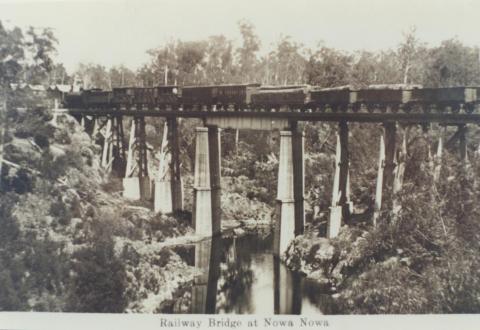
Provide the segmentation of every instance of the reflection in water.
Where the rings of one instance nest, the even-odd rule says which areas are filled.
[[[274,268],[274,314],[300,314],[302,305],[301,292],[302,280],[300,274],[289,271],[280,261],[277,257],[273,256]]]
[[[195,266],[198,273],[195,277],[191,293],[191,313],[211,314],[216,313],[257,314],[320,314],[324,311],[329,313],[333,312],[330,296],[323,292],[319,285],[314,282],[304,280],[300,274],[288,270],[272,253],[272,237],[263,238],[252,235],[239,238],[235,237],[220,237],[200,242],[195,244]]]
[[[192,314],[214,314],[216,311],[217,284],[219,275],[219,269],[221,246],[221,242],[218,238],[211,240],[205,240],[195,244],[195,267],[198,273],[194,278],[194,284],[192,288]]]

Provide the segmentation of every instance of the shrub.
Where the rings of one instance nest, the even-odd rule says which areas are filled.
[[[108,235],[108,229],[102,228],[95,233],[93,238],[88,246],[76,252],[74,256],[74,268],[75,273],[67,305],[67,311],[78,312],[115,313],[123,312],[128,303],[124,293],[126,286],[126,274],[123,262],[114,254],[114,243],[111,235]]]

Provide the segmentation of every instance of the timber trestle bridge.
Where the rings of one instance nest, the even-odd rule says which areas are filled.
[[[210,86],[163,86],[147,88],[119,88],[112,91],[91,90],[64,95],[62,110],[56,106],[55,118],[59,113],[67,112],[75,117],[94,133],[104,129],[104,142],[102,160],[104,166],[120,166],[123,174],[124,197],[132,199],[154,199],[154,210],[166,213],[183,209],[183,189],[180,168],[180,138],[178,118],[200,118],[204,125],[196,128],[193,219],[196,233],[203,236],[211,236],[220,233],[221,161],[221,129],[230,128],[241,130],[280,130],[280,144],[274,253],[281,255],[295,236],[303,233],[305,220],[304,203],[304,133],[298,123],[304,121],[338,122],[335,171],[330,214],[327,226],[327,238],[336,237],[343,222],[347,221],[353,209],[350,199],[349,146],[349,122],[380,123],[384,133],[380,136],[375,200],[374,225],[382,207],[394,207],[391,200],[402,187],[406,145],[406,133],[397,127],[420,125],[426,130],[431,123],[457,127],[453,138],[459,141],[461,159],[467,159],[466,131],[469,124],[480,124],[480,87],[426,88],[400,85],[375,86],[365,89],[340,88],[326,89],[307,86],[266,87],[256,84]],[[161,117],[166,118],[161,147],[162,155],[157,176],[153,180],[149,177],[145,122],[145,117]],[[433,158],[435,177],[439,175],[444,140],[440,137]],[[132,117],[129,137],[125,136],[123,129],[125,117]]]

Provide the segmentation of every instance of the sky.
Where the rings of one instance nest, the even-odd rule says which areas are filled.
[[[240,43],[238,21],[245,19],[253,24],[262,42],[262,51],[269,51],[282,35],[289,35],[295,41],[313,49],[321,42],[328,46],[348,51],[361,50],[377,50],[395,47],[402,39],[402,33],[415,26],[419,39],[433,46],[438,44],[443,40],[456,37],[469,46],[480,46],[480,1],[474,0],[174,0],[143,1],[109,0],[49,0],[0,0],[0,20],[8,27],[17,26],[24,28],[31,26],[52,28],[59,42],[57,58],[71,73],[80,62],[94,62],[108,67],[122,64],[132,69],[136,69],[149,60],[146,50],[158,47],[172,39],[191,40],[200,40],[212,35],[222,34]]]

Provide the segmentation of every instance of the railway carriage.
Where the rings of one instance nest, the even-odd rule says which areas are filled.
[[[421,85],[398,84],[385,84],[381,85],[371,85],[365,89],[360,89],[357,93],[357,109],[360,105],[364,105],[371,111],[376,108],[378,108],[383,111],[389,109],[392,111],[396,111],[400,109],[403,109],[408,111],[409,107],[408,105],[411,100],[412,90],[415,89],[421,88]]]
[[[179,103],[178,86],[168,85],[166,86],[160,86],[143,88],[139,87],[122,87],[113,89],[113,97],[112,104],[119,106],[132,106],[134,105],[138,107],[160,107],[168,105],[176,105]]]
[[[110,106],[113,95],[114,94],[110,91],[104,91],[101,89],[89,89],[91,90],[86,90],[82,92],[82,98],[83,102],[86,107],[106,107]]]
[[[350,88],[350,86],[339,86],[341,87],[328,88],[324,88],[314,87],[310,92],[310,100],[309,105],[313,108],[319,108],[324,109],[328,107],[335,109],[342,108],[346,109],[349,104],[354,104],[357,100],[357,91]]]
[[[112,103],[113,105],[118,107],[121,106],[129,106],[133,105],[134,97],[134,88],[132,87],[119,87],[117,88],[113,88],[113,92]]]
[[[414,105],[419,105],[426,108],[436,105],[439,107],[438,111],[443,111],[447,108],[449,108],[454,112],[458,112],[460,108],[465,107],[465,110],[469,112],[473,111],[477,98],[477,88],[473,87],[450,87],[446,88],[429,88],[413,89],[411,93],[410,103]]]
[[[167,85],[163,86],[160,86],[154,87],[155,91],[155,104],[158,106],[175,106],[179,104],[179,99],[180,95],[178,86],[174,85]]]
[[[134,103],[135,105],[140,107],[144,106],[148,107],[151,106],[155,106],[156,100],[156,92],[155,88],[151,87],[146,87],[148,88],[134,88],[133,91]]]
[[[65,107],[70,108],[83,108],[84,106],[83,97],[82,92],[70,92],[65,94],[63,102]]]
[[[244,106],[250,104],[251,100],[251,96],[260,86],[260,84],[253,83],[254,84],[225,85],[195,86],[186,86],[181,89],[181,94],[182,104],[185,106],[198,106],[202,105],[213,106],[213,105],[226,107],[234,105],[239,106]]]
[[[301,85],[299,86],[263,86],[251,95],[251,105],[255,108],[261,108],[269,110],[274,109],[278,109],[282,106],[290,108],[298,108],[302,109],[309,101],[309,85]]]
[[[372,85],[364,89],[353,89],[349,86],[330,88],[311,87],[307,85],[291,86],[260,86],[260,84],[241,84],[233,85],[190,86],[181,88],[174,86],[160,86],[144,88],[136,87],[126,87],[114,88],[112,92],[96,89],[85,90],[79,93],[69,93],[65,95],[64,103],[67,107],[78,108],[135,107],[139,109],[146,107],[152,109],[158,108],[171,109],[179,105],[196,110],[200,106],[220,106],[225,110],[244,107],[268,110],[274,109],[282,111],[310,109],[330,109],[334,111],[345,111],[349,109],[357,110],[363,108],[371,112],[379,108],[382,112],[388,109],[395,111],[402,109],[407,112],[423,111],[427,112],[434,108],[441,112],[448,111],[457,112],[461,109],[471,113],[479,103],[477,99],[480,95],[480,87],[422,88],[418,85]]]

